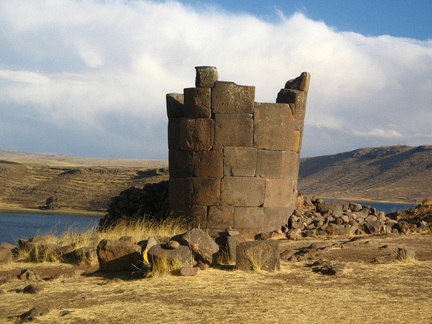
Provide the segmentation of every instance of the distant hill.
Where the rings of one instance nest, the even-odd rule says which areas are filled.
[[[432,197],[432,146],[428,145],[414,147],[398,145],[385,147],[371,148],[363,148],[348,152],[331,155],[301,159],[299,179],[299,191],[306,195],[314,195],[318,197],[346,199],[345,198],[355,199],[408,202],[414,203],[428,197]]]

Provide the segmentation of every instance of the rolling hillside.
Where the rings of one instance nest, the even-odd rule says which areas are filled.
[[[339,154],[302,159],[299,178],[299,189],[303,194],[329,198],[345,198],[384,201],[397,201],[414,203],[428,197],[432,197],[432,146],[425,145],[416,147],[404,146],[395,146],[372,148],[364,148]]]

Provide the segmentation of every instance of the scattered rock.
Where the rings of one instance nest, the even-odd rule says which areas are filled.
[[[171,249],[178,249],[180,247],[180,243],[176,241],[172,240],[170,241],[166,244],[166,248]]]
[[[185,266],[192,266],[193,259],[192,254],[190,250],[187,246],[181,246],[177,249],[168,249],[163,245],[159,244],[152,247],[148,252],[148,258],[151,265],[153,265],[158,262],[165,261],[172,265],[178,263]]]
[[[31,284],[23,288],[21,292],[24,293],[31,294],[35,294],[43,290],[44,289],[40,286]]]
[[[101,240],[97,247],[97,255],[101,271],[108,272],[117,272],[125,270],[134,270],[137,266],[141,264],[142,259],[140,246],[126,241],[121,241],[107,240],[103,239],[105,240]]]
[[[180,270],[180,276],[193,276],[197,275],[198,271],[198,269],[197,267],[185,266],[187,267],[182,267]]]
[[[28,269],[23,269],[20,274],[19,276],[18,274],[18,279],[23,280],[41,280],[41,279],[40,275],[32,270]]]

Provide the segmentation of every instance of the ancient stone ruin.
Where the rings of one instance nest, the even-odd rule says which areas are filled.
[[[183,94],[167,94],[169,161],[169,204],[172,214],[184,216],[191,224],[207,230],[211,235],[230,227],[237,230],[244,236],[253,236],[257,233],[281,228],[296,207],[298,168],[305,113],[307,95],[310,79],[309,73],[305,72],[295,79],[288,81],[283,89],[277,95],[276,103],[255,103],[255,87],[238,85],[232,82],[218,81],[218,73],[215,67],[196,67],[195,88],[184,88]]]

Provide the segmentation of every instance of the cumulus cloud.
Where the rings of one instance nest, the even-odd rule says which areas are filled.
[[[278,13],[278,21],[264,21],[248,14],[232,14],[210,6],[200,10],[174,1],[16,0],[0,2],[0,108],[2,112],[0,148],[61,153],[82,156],[167,159],[165,93],[178,92],[194,85],[194,65],[217,65],[221,79],[256,87],[256,101],[274,102],[277,93],[287,80],[307,70],[312,74],[303,147],[303,156],[327,154],[368,146],[400,144],[419,145],[430,139],[432,114],[432,40],[425,41],[387,36],[369,37],[351,32],[337,32],[322,22],[314,21],[299,13],[288,16]]]

